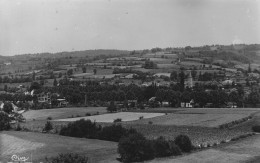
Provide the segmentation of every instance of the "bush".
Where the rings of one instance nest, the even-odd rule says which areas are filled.
[[[119,122],[123,121],[122,120],[121,118],[118,118],[113,121],[114,123]]]
[[[18,123],[15,129],[17,131],[21,131],[22,129],[19,123]]]
[[[11,129],[10,128],[10,119],[7,113],[3,112],[0,111],[0,131],[5,130]]]
[[[83,119],[70,123],[66,126],[62,126],[59,134],[61,135],[74,137],[99,139],[104,140],[119,142],[120,138],[127,136],[131,134],[137,133],[138,132],[134,129],[128,129],[124,128],[120,125],[116,125],[108,126],[102,128],[100,125],[98,127],[95,122],[93,124],[90,120],[85,120]]]
[[[171,155],[175,156],[180,155],[181,155],[181,150],[175,143],[175,142],[170,140],[169,142],[168,142],[170,147],[171,153]]]
[[[115,105],[114,101],[111,101],[109,106],[107,107],[107,111],[113,113],[111,112],[116,112],[117,110],[116,106]]]
[[[43,129],[43,131],[46,131],[47,132],[53,129],[53,126],[51,122],[49,121],[47,121]]]
[[[52,117],[48,116],[50,117],[47,117],[47,120],[52,120]]]
[[[155,156],[156,157],[165,157],[169,156],[174,155],[174,156],[179,155],[181,154],[181,150],[180,149],[174,142],[175,141],[169,141],[165,140],[165,138],[161,136],[162,137],[160,137],[153,141],[153,148]]]
[[[115,125],[109,126],[103,127],[103,128],[99,134],[99,139],[104,140],[113,141],[118,142],[122,137],[127,136],[131,134],[137,133],[138,132],[134,129],[131,129],[129,130],[125,128],[124,129],[121,125],[117,125],[113,124]]]
[[[153,146],[155,154],[155,157],[163,157],[170,156],[171,154],[170,146],[169,145],[168,141],[166,141],[164,137],[160,136],[162,137],[160,137],[155,140],[154,141]]]
[[[7,113],[8,114],[12,112],[13,111],[13,107],[11,103],[9,102],[5,102],[3,107],[3,111]]]
[[[189,137],[185,135],[178,135],[175,139],[174,141],[177,146],[180,146],[178,147],[182,150],[180,151],[186,152],[190,152],[192,149],[192,145],[191,141]]]
[[[91,114],[90,113],[86,113],[85,116],[91,116]]]
[[[118,151],[120,155],[123,162],[135,162],[147,160],[154,158],[154,152],[153,150],[151,141],[145,139],[145,138],[142,134],[138,133],[134,134],[132,134],[127,137],[120,139],[118,146]]]
[[[260,132],[260,125],[256,126],[253,126],[252,129],[254,132]]]
[[[101,129],[101,126],[97,126],[95,122],[93,123],[89,120],[80,119],[80,120],[70,123],[66,126],[63,126],[60,131],[60,135],[75,137],[96,138],[97,138],[98,133]]]
[[[46,162],[49,163],[89,163],[89,161],[88,157],[82,156],[78,154],[69,153],[67,154],[60,154],[56,157],[53,157],[49,159],[50,158],[46,158]]]

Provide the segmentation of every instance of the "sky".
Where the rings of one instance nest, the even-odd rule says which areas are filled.
[[[243,43],[247,44],[256,43],[260,43],[260,0],[154,0],[0,0],[0,55],[10,55],[49,52],[75,51],[93,49],[112,49],[133,50],[150,49],[156,47],[164,48],[171,47],[199,46],[217,44],[226,45]]]

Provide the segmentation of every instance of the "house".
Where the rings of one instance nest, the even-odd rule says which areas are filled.
[[[222,82],[222,85],[232,85],[233,81],[234,80],[226,80]]]
[[[189,102],[181,102],[181,107],[184,108],[193,108],[194,106],[194,100],[193,99]]]
[[[7,65],[5,66],[10,65],[11,65],[11,62],[5,62],[4,65]]]
[[[161,104],[161,106],[168,107],[166,106],[170,106],[169,102],[165,101],[164,100]]]
[[[50,93],[46,93],[42,92],[42,93],[36,95],[39,103],[46,103],[44,102],[51,104],[51,98]]]
[[[69,103],[65,100],[67,99],[57,99],[58,103],[58,107],[66,107],[68,104]]]
[[[237,108],[237,103],[229,102],[228,102],[226,107],[229,108]]]
[[[129,74],[124,77],[126,79],[133,79],[135,75],[138,75],[136,74]]]

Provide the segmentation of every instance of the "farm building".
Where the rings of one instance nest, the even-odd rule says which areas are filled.
[[[51,100],[50,93],[46,93],[42,92],[42,93],[36,95],[39,103],[45,103],[45,102],[50,104],[51,102]]]
[[[189,102],[181,102],[181,107],[184,108],[193,108],[194,106],[194,100],[193,99]]]
[[[58,107],[66,107],[68,104],[69,103],[65,100],[67,99],[57,99],[58,103]]]

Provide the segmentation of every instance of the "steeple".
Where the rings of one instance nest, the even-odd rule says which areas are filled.
[[[193,87],[193,79],[191,74],[191,70],[188,77],[188,87],[191,88]]]

